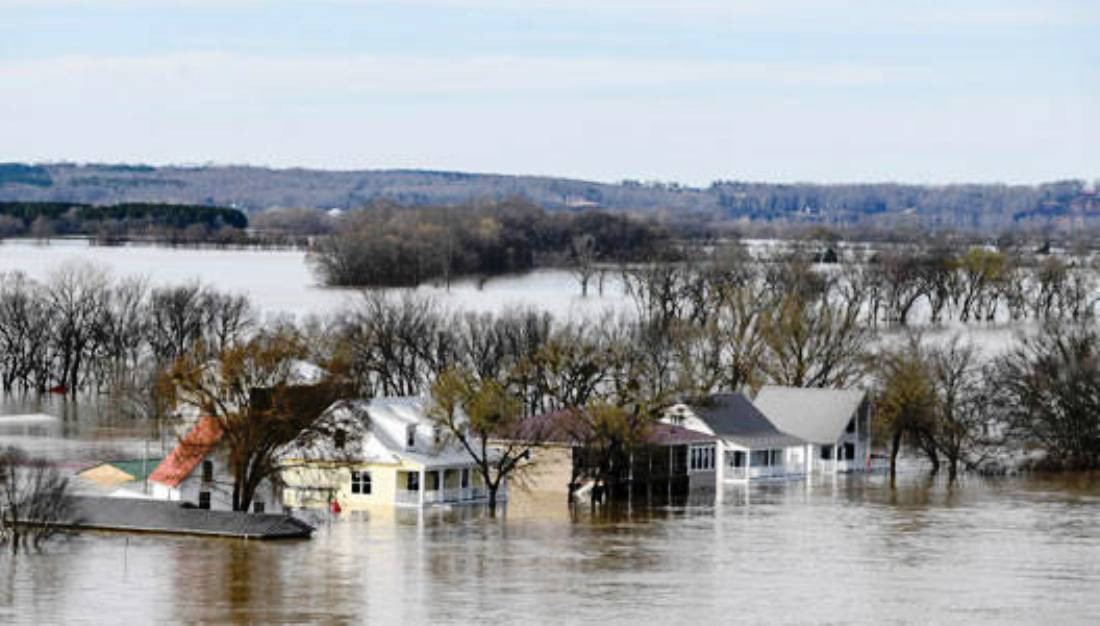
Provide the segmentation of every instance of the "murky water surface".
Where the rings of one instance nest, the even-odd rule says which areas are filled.
[[[1100,490],[1095,482],[1056,480],[967,480],[953,488],[909,477],[893,491],[875,477],[726,489],[717,504],[642,512],[611,518],[583,514],[571,520],[564,507],[514,505],[503,520],[490,520],[475,514],[374,514],[371,518],[323,522],[313,540],[281,543],[88,533],[51,547],[46,554],[0,558],[0,621],[150,623],[158,621],[268,623],[349,621],[379,623],[793,623],[849,622],[980,623],[1095,623],[1100,576]]]

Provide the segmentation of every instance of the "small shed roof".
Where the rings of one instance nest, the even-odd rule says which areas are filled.
[[[79,476],[96,483],[108,485],[115,485],[133,481],[143,481],[163,460],[159,458],[108,461],[85,468],[78,473]]]
[[[836,442],[845,431],[848,424],[858,411],[866,396],[865,392],[855,389],[800,388],[779,386],[764,386],[753,402],[763,413],[782,430],[816,444],[831,444]]]

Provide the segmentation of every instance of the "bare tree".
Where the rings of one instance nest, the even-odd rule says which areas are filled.
[[[595,265],[597,257],[595,238],[589,234],[582,234],[573,237],[570,246],[571,258],[570,271],[580,284],[582,297],[587,297],[589,283],[598,270]]]
[[[795,294],[782,299],[773,310],[766,311],[761,318],[763,338],[768,350],[762,366],[765,375],[776,384],[800,387],[844,387],[856,381],[863,372],[866,346],[871,332],[858,320],[858,310],[833,305],[823,300],[807,301]]]
[[[72,509],[67,493],[68,481],[53,467],[43,460],[30,458],[20,449],[10,446],[0,450],[0,544],[9,545],[14,553],[20,549],[40,549],[46,541],[64,532],[64,525],[71,520]]]

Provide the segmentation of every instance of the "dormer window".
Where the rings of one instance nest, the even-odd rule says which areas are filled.
[[[345,448],[347,437],[347,433],[344,429],[340,429],[335,431],[334,436],[334,444],[337,450],[341,450]]]
[[[406,429],[406,447],[410,449],[415,448],[415,426],[409,425]]]
[[[433,426],[433,439],[436,446],[440,445],[442,441],[442,429],[438,426]]]

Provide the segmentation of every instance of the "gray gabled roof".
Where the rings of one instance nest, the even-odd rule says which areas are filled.
[[[777,386],[764,386],[753,401],[758,409],[782,431],[790,433],[815,444],[831,444],[836,442],[846,430],[848,424],[856,414],[865,398],[865,392],[855,389],[800,388]]]
[[[728,439],[747,448],[780,447],[803,445],[804,441],[783,431],[774,424],[743,395],[734,393],[727,394],[713,394],[702,400],[693,402],[688,405],[693,413],[708,426],[715,435],[724,439]]]

